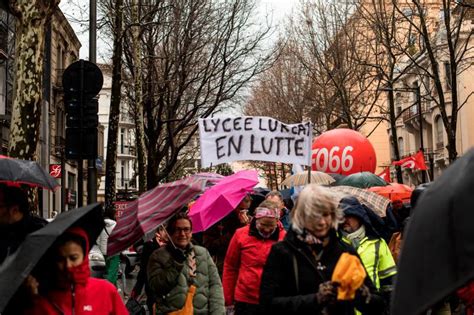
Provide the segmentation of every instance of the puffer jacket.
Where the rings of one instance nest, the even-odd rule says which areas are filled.
[[[259,304],[259,298],[261,277],[266,260],[273,244],[283,239],[286,233],[281,223],[269,239],[262,238],[258,233],[254,219],[251,225],[238,229],[231,240],[224,263],[223,282],[225,302],[226,305],[231,305],[235,302],[242,302],[252,304]]]
[[[225,314],[223,291],[221,281],[216,267],[208,251],[203,247],[191,245],[187,251],[194,250],[196,265],[196,276],[192,280],[189,274],[189,268],[186,262],[181,264],[175,260],[167,247],[160,248],[153,253],[149,260],[147,268],[148,280],[151,290],[155,293],[156,299],[156,315],[164,314],[181,309],[184,306],[190,283],[196,285],[196,291],[193,300],[194,314],[205,314],[220,315]]]

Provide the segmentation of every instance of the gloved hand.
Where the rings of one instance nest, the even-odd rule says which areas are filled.
[[[319,286],[318,292],[316,293],[317,303],[321,305],[325,305],[334,303],[337,299],[337,288],[338,284],[334,282],[328,281],[327,282],[321,283]]]
[[[185,259],[186,261],[186,256],[184,251],[181,249],[173,246],[169,246],[168,248],[174,260],[179,263],[184,263]]]
[[[235,306],[233,305],[229,305],[231,306],[227,306],[225,307],[226,311],[226,315],[234,315],[235,313]]]
[[[365,285],[363,284],[356,292],[356,299],[360,299],[360,300],[364,301],[365,304],[367,304],[370,302],[371,298],[371,294],[369,288]]]

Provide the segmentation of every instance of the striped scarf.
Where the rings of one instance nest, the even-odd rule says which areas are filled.
[[[190,278],[194,279],[196,276],[196,263],[195,254],[194,250],[191,249],[188,254],[187,257],[187,262],[189,273]]]

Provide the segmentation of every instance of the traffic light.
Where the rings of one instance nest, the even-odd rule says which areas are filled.
[[[97,159],[98,133],[97,129],[98,125],[98,100],[95,98],[89,98],[81,100],[80,94],[75,91],[65,92],[66,122],[66,151],[65,149],[66,158],[79,160],[84,159]]]
[[[67,159],[75,159],[77,160],[90,159],[96,160],[98,153],[98,100],[96,96],[103,84],[103,76],[99,69],[95,64],[82,60],[74,63],[67,68],[63,75],[64,99],[66,114],[66,143],[65,154]]]

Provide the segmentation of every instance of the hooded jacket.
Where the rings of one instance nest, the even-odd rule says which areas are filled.
[[[88,255],[89,247],[88,237],[85,231],[79,228],[73,228],[65,232],[79,236],[84,240],[85,248],[84,261],[78,266],[69,269],[69,280],[59,281],[50,289],[46,292],[35,297],[31,309],[26,310],[25,314],[34,315],[90,315],[94,314],[115,315],[124,315],[129,314],[122,301],[115,287],[107,281],[102,279],[91,278],[90,275]]]
[[[309,245],[299,239],[291,227],[283,241],[273,245],[263,271],[260,292],[260,302],[266,314],[279,315],[302,315],[321,314],[325,306],[318,304],[316,297],[320,284],[331,280],[331,276],[339,258],[344,252],[358,256],[353,248],[339,240],[335,231],[331,229],[329,244],[323,248],[321,258],[317,261]],[[372,297],[368,302],[357,293],[354,301],[340,301],[326,310],[328,315],[354,315],[354,307],[358,308],[363,314],[381,314],[384,307],[383,299],[377,294],[373,285],[367,276],[364,283],[369,289]]]
[[[275,231],[267,240],[260,236],[257,230],[255,220],[252,220],[251,224],[237,230],[230,243],[225,259],[223,277],[223,283],[225,302],[226,305],[231,305],[235,302],[242,302],[252,304],[259,304],[260,286],[263,269],[272,245],[277,242],[283,240],[286,233],[280,222]]]
[[[365,228],[366,234],[355,247],[372,281],[377,289],[381,289],[388,292],[392,291],[392,285],[393,279],[397,272],[396,265],[391,252],[385,240],[379,236],[379,234],[372,224],[372,221],[367,213],[367,209],[354,198],[352,197],[348,197],[341,200],[341,205],[345,216],[353,216],[358,218]],[[351,243],[347,238],[343,237],[343,241],[351,245]]]

